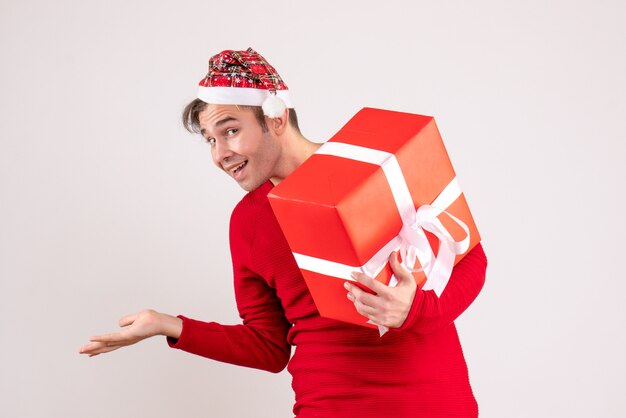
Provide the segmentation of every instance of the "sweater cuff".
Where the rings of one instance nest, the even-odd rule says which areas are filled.
[[[171,337],[166,337],[166,340],[170,348],[180,349],[183,344],[181,341],[185,342],[184,341],[187,334],[188,326],[189,319],[182,315],[176,315],[183,321],[181,334],[178,339]]]
[[[413,327],[419,316],[420,308],[423,302],[425,295],[425,291],[418,288],[415,294],[411,307],[407,316],[404,323],[399,327],[395,329],[399,331],[404,331]]]
[[[224,332],[224,326],[214,322],[205,322],[196,320],[180,315],[177,317],[183,320],[183,324],[180,337],[178,339],[168,338],[167,342],[170,347],[187,352],[216,360],[228,362],[232,362],[233,354],[228,335]]]

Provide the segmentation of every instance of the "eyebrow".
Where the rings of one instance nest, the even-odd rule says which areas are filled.
[[[219,127],[225,124],[226,123],[233,121],[237,121],[239,120],[231,116],[228,116],[216,122],[214,126]],[[203,135],[205,134],[206,130],[207,129],[201,129],[200,133]]]

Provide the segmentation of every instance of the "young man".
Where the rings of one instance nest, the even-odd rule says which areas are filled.
[[[288,366],[296,399],[294,413],[299,417],[386,417],[477,416],[478,410],[469,382],[467,369],[453,321],[473,302],[483,286],[487,261],[481,245],[477,245],[455,267],[444,292],[438,297],[434,292],[417,289],[413,276],[400,266],[395,253],[390,255],[391,266],[398,280],[398,286],[390,288],[360,273],[353,274],[354,279],[375,291],[375,295],[364,292],[356,286],[346,285],[346,297],[353,302],[358,313],[391,330],[380,338],[378,331],[320,317],[267,199],[268,192],[290,174],[320,146],[300,134],[288,89],[274,69],[254,50],[225,51],[210,58],[208,75],[201,81],[198,97],[184,109],[183,121],[189,130],[201,133],[210,145],[214,163],[248,192],[233,211],[230,228],[230,241],[237,305],[243,324],[225,325],[147,310],[122,318],[119,323],[123,328],[120,332],[91,338],[91,344],[81,348],[81,353],[93,356],[127,346],[156,335],[165,335],[171,347],[220,361],[277,372]],[[291,346],[297,347],[290,361]]]

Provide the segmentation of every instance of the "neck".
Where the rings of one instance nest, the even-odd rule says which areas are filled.
[[[270,180],[275,186],[283,180],[297,168],[301,164],[313,154],[322,144],[313,142],[307,139],[299,133],[291,132],[282,139],[282,150],[280,159],[278,163],[277,172]]]

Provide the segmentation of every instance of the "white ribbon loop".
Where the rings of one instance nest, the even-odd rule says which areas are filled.
[[[403,240],[401,248],[405,251],[402,258],[407,257],[407,262],[410,267],[416,263],[412,255],[416,255],[427,278],[423,290],[434,290],[439,297],[444,289],[451,274],[456,255],[465,253],[469,247],[470,241],[470,233],[469,228],[463,221],[444,210],[430,205],[423,205],[417,210],[415,223],[402,230],[410,230],[413,234],[405,232],[400,234]],[[443,212],[448,216],[464,230],[466,237],[456,242],[449,232],[437,217]],[[435,257],[425,235],[424,230],[436,235],[440,242],[438,253]],[[426,244],[423,243],[426,238]]]

